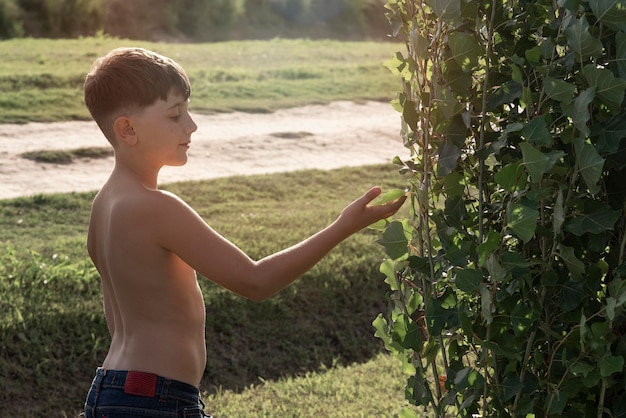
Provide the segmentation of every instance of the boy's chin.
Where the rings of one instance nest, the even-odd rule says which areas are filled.
[[[184,160],[177,161],[173,161],[166,164],[167,166],[174,167],[178,167],[186,165],[188,159],[184,159]]]

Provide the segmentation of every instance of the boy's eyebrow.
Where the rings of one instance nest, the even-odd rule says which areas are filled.
[[[186,103],[186,99],[185,101],[177,102],[172,105],[169,108],[168,106],[168,110],[173,108],[178,107]]]

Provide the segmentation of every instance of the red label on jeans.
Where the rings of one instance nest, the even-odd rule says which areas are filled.
[[[128,394],[147,397],[154,397],[155,395],[158,376],[154,374],[142,372],[128,371],[124,386],[124,392]]]

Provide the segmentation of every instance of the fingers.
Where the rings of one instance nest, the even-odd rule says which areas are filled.
[[[390,216],[396,213],[401,207],[404,203],[407,198],[406,194],[395,201],[386,204],[380,205],[378,207],[383,213],[382,219]]]
[[[382,193],[382,189],[380,187],[376,186],[370,189],[360,198],[358,199],[365,205],[366,205],[372,201]]]

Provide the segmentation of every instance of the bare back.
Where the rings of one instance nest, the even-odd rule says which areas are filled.
[[[198,386],[205,368],[206,352],[204,336],[205,310],[202,294],[198,285],[195,271],[175,254],[159,245],[154,235],[164,218],[153,215],[161,200],[169,198],[164,192],[149,189],[123,178],[113,175],[94,200],[90,222],[88,241],[89,253],[102,278],[105,313],[112,340],[110,348],[103,365],[104,369],[129,370],[149,372]]]

